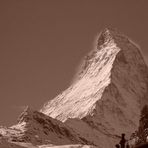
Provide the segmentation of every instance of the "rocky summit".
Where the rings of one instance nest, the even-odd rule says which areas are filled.
[[[75,81],[67,89],[44,105],[40,111],[32,111],[30,108],[26,109],[19,119],[18,124],[8,128],[1,127],[0,132],[3,145],[14,145],[19,146],[44,148],[51,147],[86,147],[109,148],[114,148],[115,145],[119,140],[121,133],[125,133],[128,138],[138,127],[140,115],[140,111],[143,106],[148,103],[148,69],[145,63],[139,48],[133,41],[115,29],[105,28],[98,37],[97,45],[93,51],[85,57],[82,67]]]

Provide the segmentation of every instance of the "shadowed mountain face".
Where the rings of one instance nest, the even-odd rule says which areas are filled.
[[[148,103],[148,69],[138,48],[133,42],[117,30],[108,28],[102,31],[99,36],[96,49],[91,52],[91,54],[87,55],[85,59],[81,70],[75,82],[67,89],[60,94],[55,98],[44,105],[40,112],[32,111],[27,110],[19,120],[18,124],[13,126],[9,129],[1,128],[1,134],[9,139],[11,134],[4,134],[4,131],[13,129],[14,133],[21,130],[21,134],[15,137],[21,137],[21,135],[29,137],[22,142],[29,142],[35,145],[40,144],[50,144],[54,145],[73,144],[83,144],[96,146],[99,148],[109,148],[114,147],[115,143],[119,140],[119,136],[122,132],[129,136],[138,126],[140,111],[143,105]],[[6,133],[11,133],[10,130]],[[15,140],[18,141],[18,138]]]

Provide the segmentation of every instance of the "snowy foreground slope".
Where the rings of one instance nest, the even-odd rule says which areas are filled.
[[[39,147],[39,148],[54,147],[57,145],[62,148],[62,146],[68,147],[72,147],[71,145],[73,144],[73,147],[77,148],[77,147],[81,147],[85,146],[87,139],[84,139],[78,135],[75,131],[70,128],[63,123],[57,120],[47,116],[37,111],[34,111],[29,108],[27,108],[21,115],[19,118],[18,124],[15,125],[8,128],[4,127],[0,127],[0,148],[4,146],[8,147],[15,146],[16,144],[16,148],[22,146],[34,148]],[[89,144],[89,143],[90,142],[86,143]]]
[[[148,103],[148,69],[138,48],[134,43],[125,36],[113,29],[105,29],[100,34],[98,40],[96,49],[91,52],[85,59],[83,66],[76,81],[67,89],[55,98],[44,105],[40,112],[32,110],[28,108],[23,112],[19,119],[18,124],[8,128],[4,127],[0,127],[0,148],[5,146],[7,147],[13,145],[17,148],[25,147],[36,148],[46,148],[50,147],[69,148],[76,148],[80,147],[87,148],[95,147],[100,148],[114,148],[114,146],[119,140],[121,132],[129,136],[137,129],[138,125],[140,110],[144,104]]]

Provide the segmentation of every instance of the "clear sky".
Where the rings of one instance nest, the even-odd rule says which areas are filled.
[[[70,0],[0,0],[0,125],[11,125],[15,123],[18,115],[22,112],[23,108],[28,105],[38,110],[46,101],[53,98],[70,84],[73,78],[77,68],[83,56],[92,49],[94,39],[99,32],[106,27],[115,27],[122,32],[127,35],[140,45],[146,61],[148,61],[148,0]]]

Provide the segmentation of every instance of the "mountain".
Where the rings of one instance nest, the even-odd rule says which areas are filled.
[[[63,123],[57,120],[43,114],[41,112],[35,111],[27,107],[23,113],[21,115],[18,120],[18,123],[15,125],[8,128],[4,127],[1,127],[0,129],[0,133],[3,138],[2,143],[7,143],[7,138],[10,142],[11,140],[11,144],[22,145],[22,143],[25,143],[35,147],[35,146],[40,145],[44,145],[49,147],[57,145],[65,145],[86,144],[86,142],[87,140],[82,138],[74,131]],[[29,147],[28,146],[28,145],[23,144],[23,146]]]
[[[143,106],[148,103],[148,70],[140,51],[136,44],[127,37],[115,29],[105,28],[100,34],[97,41],[96,49],[86,56],[81,69],[75,81],[71,84],[72,85],[55,98],[44,105],[40,111],[35,111],[29,108],[26,109],[19,118],[18,123],[8,128],[6,127],[1,127],[0,132],[1,142],[0,146],[3,144],[2,148],[6,145],[7,147],[11,145],[34,148],[61,147],[66,148],[75,147],[73,148],[82,147],[113,148],[119,140],[121,133],[125,133],[127,138],[138,128],[138,123],[140,116],[140,111]]]
[[[98,43],[96,48],[90,55],[86,56],[85,61],[78,77],[76,81],[67,89],[55,98],[44,105],[41,111],[45,114],[53,118],[60,120],[79,132],[88,139],[97,145],[107,148],[114,145],[113,143],[121,133],[126,133],[127,137],[138,127],[138,123],[140,112],[140,110],[144,104],[148,102],[148,69],[145,63],[138,47],[127,37],[118,31],[114,29],[104,29],[100,34],[98,39]]]

